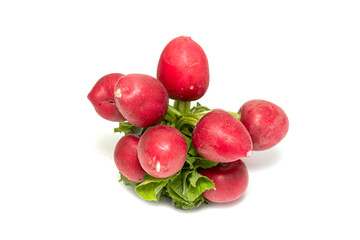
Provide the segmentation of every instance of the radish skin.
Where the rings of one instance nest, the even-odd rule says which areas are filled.
[[[139,136],[133,134],[129,134],[121,138],[118,142],[115,147],[114,155],[114,159],[116,166],[120,173],[130,180],[134,182],[140,182],[144,181],[144,176],[146,173],[141,166],[138,157],[137,152],[139,140]]]
[[[181,169],[185,162],[187,154],[187,143],[185,138],[181,132],[175,128],[170,126],[159,125],[149,129],[141,136],[138,149],[138,154],[140,163],[143,169],[150,175],[157,178],[165,178],[173,175]]]
[[[159,59],[157,71],[157,78],[163,83],[167,90],[171,99],[183,101],[192,101],[197,100],[203,96],[207,90],[209,85],[209,70],[208,61],[204,51],[199,44],[198,44],[189,37],[185,36],[180,36],[169,42],[164,49]]]
[[[288,131],[289,127],[289,121],[287,116],[285,112],[278,106],[270,102],[263,100],[259,100],[251,100],[247,102],[242,105],[238,112],[241,117],[240,119],[241,121],[247,129],[252,139],[254,151],[260,151],[269,149],[273,147],[279,143],[286,135]]]
[[[156,79],[150,76],[143,74],[128,74],[120,79],[116,84],[113,93],[115,97],[115,102],[118,109],[125,118],[132,124],[138,127],[144,128],[152,126],[160,122],[166,114],[168,106],[169,100],[168,94],[164,86]]]
[[[104,76],[98,80],[89,93],[87,97],[92,104],[96,112],[103,118],[110,121],[118,122],[122,122],[126,120],[122,114],[119,111],[116,106],[114,96],[114,88],[119,79],[125,75],[123,74],[117,73],[113,73]]]
[[[243,124],[235,117],[223,110],[219,109],[215,109],[203,116],[194,128],[192,135],[192,142],[195,149],[199,154],[209,160],[217,162],[232,162],[244,157],[250,157],[252,153],[252,142],[249,134]]]
[[[241,197],[245,192],[248,186],[249,178],[247,169],[245,165],[242,160],[238,160],[233,162],[224,164],[220,164],[212,168],[206,169],[200,169],[199,172],[213,181],[215,185],[215,189],[208,190],[203,193],[204,197],[211,201],[220,203],[229,202],[233,201]]]

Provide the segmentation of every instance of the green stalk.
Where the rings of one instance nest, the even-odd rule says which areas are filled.
[[[179,101],[178,100],[174,100],[173,108],[174,107],[177,111],[178,109],[178,105]]]
[[[164,120],[165,120],[171,123],[175,123],[176,122],[176,118],[174,119],[171,115],[167,113],[164,118]]]
[[[186,114],[190,113],[191,105],[191,101],[186,101],[185,104],[184,113]]]
[[[183,101],[175,100],[174,103],[174,108],[176,108],[180,113],[185,114],[190,113],[190,111],[191,101]]]
[[[196,113],[197,116],[202,117],[208,113],[212,111],[210,110],[206,111],[201,111]]]
[[[197,123],[197,120],[193,121],[195,120],[185,119],[187,120],[184,120],[180,122],[177,123],[176,128],[181,129],[183,129],[181,128],[185,125],[189,125],[193,127],[195,127]]]
[[[174,118],[180,117],[182,114],[174,107],[170,105],[168,107],[167,113],[169,114]]]
[[[196,115],[188,114],[189,115],[184,115],[177,121],[176,126],[177,128],[181,130],[184,125],[189,125],[193,127],[195,127],[197,123],[200,119],[202,117],[200,117]]]
[[[192,133],[189,129],[188,126],[184,126],[183,128],[182,126],[181,132],[185,135],[189,137],[192,137]]]
[[[197,107],[193,107],[191,111],[192,114],[194,114],[207,111],[207,112],[211,110],[212,109],[207,108],[209,107],[201,106],[195,106]]]

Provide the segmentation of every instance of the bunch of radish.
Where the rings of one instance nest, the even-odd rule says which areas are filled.
[[[106,75],[99,79],[88,95],[88,98],[100,116],[110,121],[119,122],[119,126],[114,131],[125,134],[115,146],[114,159],[122,181],[127,185],[134,186],[139,196],[148,201],[159,201],[164,197],[170,197],[175,206],[185,209],[191,209],[209,202],[228,202],[241,198],[248,186],[248,171],[242,159],[251,157],[253,151],[262,151],[273,147],[283,139],[287,133],[289,125],[288,118],[282,109],[269,101],[261,100],[251,100],[243,104],[237,113],[219,109],[210,109],[197,103],[191,106],[191,102],[200,99],[209,87],[209,70],[207,58],[202,48],[189,37],[182,36],[174,39],[167,44],[160,57],[156,78],[143,74],[126,74],[114,73]],[[169,105],[169,99],[173,99],[173,105]]]

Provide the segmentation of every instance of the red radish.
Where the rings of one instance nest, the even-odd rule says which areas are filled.
[[[142,127],[143,128],[155,125],[163,119],[167,111],[169,100],[168,94],[164,86],[156,79],[150,76],[143,74],[128,74],[120,79],[115,86],[115,100],[117,108],[130,123],[138,127]]]
[[[200,155],[209,160],[217,162],[233,162],[240,158],[252,156],[252,142],[249,134],[241,122],[235,117],[223,110],[219,109],[215,109],[203,116],[199,121],[195,127],[192,136],[192,143],[195,149]]]
[[[149,129],[141,136],[138,148],[138,154],[140,163],[143,169],[150,175],[157,178],[165,178],[173,175],[183,167],[187,156],[187,143],[185,138],[181,132],[175,128],[170,126],[159,125]]]
[[[228,202],[235,200],[241,197],[245,192],[247,188],[249,179],[248,175],[248,171],[245,165],[241,160],[237,160],[237,161],[229,163],[222,163],[212,168],[204,169],[200,169],[199,173],[207,177],[213,181],[215,185],[215,189],[208,190],[203,193],[204,197],[213,202],[217,202],[221,203]]]
[[[144,181],[144,174],[147,174],[142,168],[139,162],[137,152],[139,140],[138,136],[133,134],[129,134],[121,138],[116,145],[114,153],[114,158],[116,166],[121,174],[123,174],[125,177],[134,182],[140,182]]]
[[[208,61],[204,51],[198,44],[189,37],[181,36],[174,39],[167,44],[162,53],[158,62],[157,77],[164,85],[169,93],[170,98],[183,101],[191,101],[196,100],[202,97],[208,89],[209,81],[209,70]]]
[[[118,122],[122,122],[126,120],[123,116],[118,110],[115,104],[114,95],[114,89],[115,85],[120,78],[125,75],[118,73],[113,73],[104,76],[98,80],[90,92],[87,97],[90,101],[94,107],[96,112],[102,117],[107,120],[112,121]]]
[[[288,117],[282,109],[276,105],[270,102],[263,100],[251,100],[243,104],[238,113],[241,115],[241,121],[247,129],[252,139],[253,144],[253,148],[255,151],[259,151],[268,149],[274,146],[278,143],[284,138],[288,131],[289,125]]]

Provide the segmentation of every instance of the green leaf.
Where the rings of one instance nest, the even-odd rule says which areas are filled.
[[[170,198],[172,198],[172,202],[174,205],[181,206],[187,206],[192,204],[187,201],[187,200],[182,197],[176,192],[171,188],[168,188],[167,191]]]
[[[218,162],[214,162],[201,157],[197,157],[193,165],[194,167],[194,169],[200,168],[207,169],[205,168],[210,168],[214,167],[218,165]]]
[[[183,196],[185,196],[186,198],[188,191],[188,185],[189,185],[188,181],[188,177],[192,172],[194,170],[186,170],[182,172],[182,177],[183,191],[182,189]]]
[[[136,187],[135,189],[138,195],[144,199],[150,201],[158,201],[161,199],[158,199],[158,195],[161,191],[164,186],[168,183],[166,182],[156,182],[146,181]]]
[[[209,203],[209,199],[208,201],[203,195],[200,195],[198,198],[193,201],[193,208],[197,208],[198,207],[202,204],[204,203],[208,204]],[[188,208],[183,208],[186,209],[190,209]]]
[[[163,191],[163,189],[167,184],[170,178],[156,178],[152,177],[149,175],[144,175],[145,181],[139,184],[135,189],[136,193],[141,197],[146,200],[151,201],[160,201]]]
[[[191,186],[196,187],[196,184],[199,178],[203,177],[203,175],[202,175],[196,171],[192,171],[190,176],[189,179],[190,185],[193,185]]]
[[[188,155],[186,159],[186,161],[188,164],[190,169],[204,168],[204,169],[213,167],[219,164],[217,163],[219,162],[215,162],[211,161],[199,156],[193,157]]]
[[[180,200],[176,198],[172,198],[172,202],[175,207],[181,208],[185,210],[188,210],[199,207],[201,204],[205,203],[205,204],[209,203],[209,199],[208,201],[204,196],[200,195],[198,198],[191,202],[187,201]]]
[[[171,197],[172,198],[172,202],[175,206],[184,208],[189,209],[194,208],[193,203],[189,202],[186,197],[187,191],[185,193],[184,190],[186,188],[187,190],[188,186],[185,186],[185,188],[184,188],[184,184],[183,180],[187,178],[187,175],[192,171],[187,171],[180,174],[176,176],[176,177],[172,179],[170,183],[168,184],[167,189],[170,198]],[[186,180],[185,183],[186,184]]]
[[[122,174],[120,172],[120,178],[119,182],[123,182],[124,184],[128,186],[132,186],[134,187],[138,185],[139,184],[141,184],[136,182],[131,181]]]
[[[188,152],[190,154],[188,155],[195,156],[193,157],[199,156],[199,155],[195,149],[192,144],[191,145]]]
[[[168,190],[170,189],[174,192],[181,198],[185,200],[186,200],[186,196],[184,196],[183,191],[183,185],[182,176],[183,175],[179,174],[174,178],[172,179],[168,185]]]
[[[193,169],[194,168],[193,163],[195,162],[196,158],[192,157],[191,157],[188,155],[186,159],[186,163],[188,164],[190,169]]]
[[[123,133],[126,135],[131,134],[136,134],[140,135],[142,133],[143,129],[139,127],[137,127],[128,122],[119,122],[119,126],[118,128],[114,128],[114,132],[118,132]]]
[[[189,148],[190,149],[192,145],[191,138],[187,136],[184,135],[185,138],[187,143],[187,148],[189,152]]]
[[[187,196],[187,199],[190,201],[195,201],[204,191],[212,189],[215,189],[215,186],[212,180],[211,180],[205,176],[202,175],[196,171],[193,171],[190,176],[189,179],[190,184]]]
[[[187,202],[183,202],[181,199],[180,201],[175,198],[173,198],[172,203],[174,206],[180,208],[188,210],[196,207],[194,203]]]
[[[154,182],[168,181],[170,177],[166,178],[156,178],[148,174],[145,174],[144,177],[145,180],[150,180]]]
[[[187,200],[183,193],[183,188],[182,175],[179,175],[171,181],[167,186],[167,192],[169,197],[172,198],[172,204],[177,207],[180,207],[184,209],[190,209],[194,207],[192,203]]]
[[[185,170],[183,169],[181,173],[172,179],[167,186],[167,192],[173,203],[176,207],[180,207],[184,209],[191,209],[199,206],[207,200],[201,195],[205,190],[216,188],[214,184],[211,180],[197,172],[196,170],[187,169]]]

